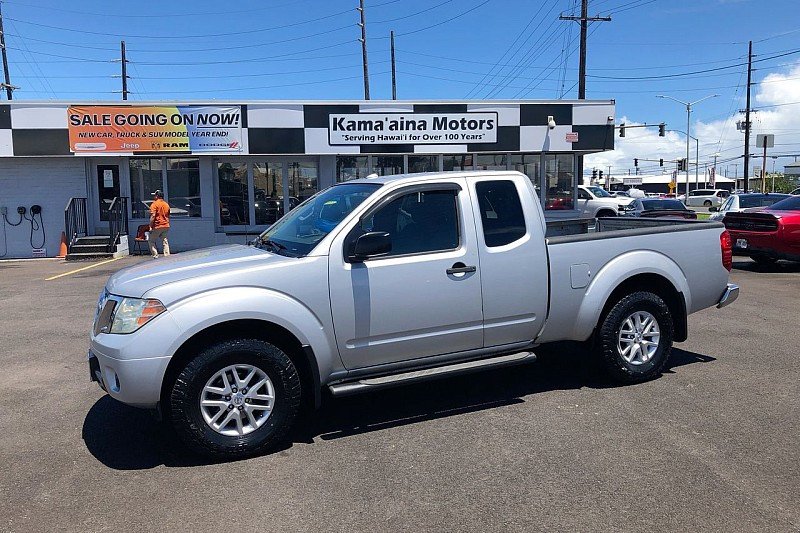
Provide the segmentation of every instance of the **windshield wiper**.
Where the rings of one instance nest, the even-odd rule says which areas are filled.
[[[264,246],[268,246],[272,248],[275,253],[289,257],[299,257],[297,254],[290,252],[286,246],[276,241],[269,239],[259,239],[257,245],[259,247]]]
[[[269,239],[261,239],[259,244],[270,246],[280,251],[286,250],[287,248],[285,245]]]

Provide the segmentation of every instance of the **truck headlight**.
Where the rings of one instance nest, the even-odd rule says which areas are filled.
[[[160,301],[155,299],[148,299],[130,298],[124,297],[118,304],[114,312],[113,321],[110,329],[110,333],[115,334],[126,334],[131,333],[137,330],[154,318],[165,311],[166,309]]]

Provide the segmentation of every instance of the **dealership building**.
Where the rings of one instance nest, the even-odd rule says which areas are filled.
[[[178,251],[225,243],[246,242],[317,191],[343,181],[367,176],[417,172],[510,169],[525,173],[537,188],[548,218],[577,216],[574,208],[583,155],[614,149],[614,101],[379,101],[303,102],[281,101],[224,102],[9,102],[0,106],[0,258],[55,257],[59,252],[62,230],[71,245],[82,237],[111,236],[113,249],[133,246],[138,226],[148,223],[152,191],[161,189],[171,207],[170,247]]]

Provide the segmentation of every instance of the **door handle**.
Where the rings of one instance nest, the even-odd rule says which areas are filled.
[[[453,274],[468,273],[476,272],[477,269],[476,266],[468,266],[461,262],[457,262],[450,268],[445,271],[449,275]]]

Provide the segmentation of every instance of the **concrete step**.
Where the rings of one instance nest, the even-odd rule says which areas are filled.
[[[97,252],[75,253],[71,252],[65,256],[66,261],[83,261],[101,259],[109,259],[115,256],[114,254],[105,252],[101,253]]]
[[[100,243],[96,244],[92,242],[91,244],[86,244],[82,243],[74,244],[70,249],[70,253],[108,253],[108,247],[107,243]]]
[[[109,237],[100,235],[100,236],[94,235],[96,236],[90,236],[80,237],[76,239],[75,244],[80,245],[94,245],[105,244],[107,245],[109,241]]]

